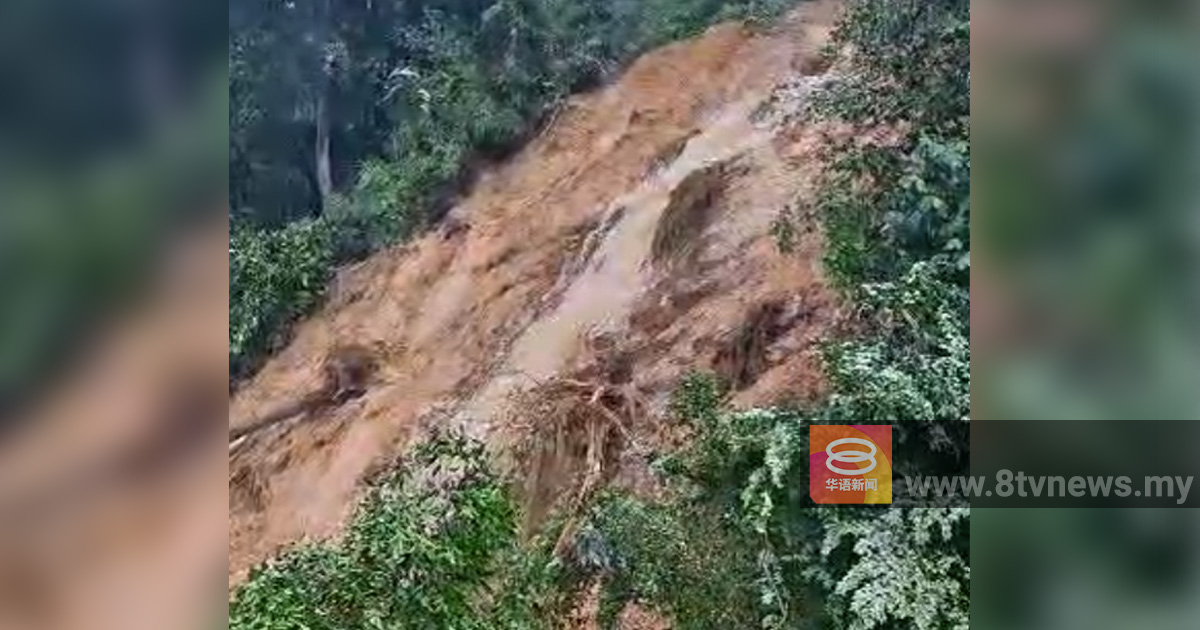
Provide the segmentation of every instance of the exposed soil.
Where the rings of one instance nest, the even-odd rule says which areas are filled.
[[[293,341],[238,392],[230,407],[231,424],[246,424],[320,385],[321,358],[336,345],[381,343],[392,349],[381,361],[373,384],[359,397],[251,435],[230,460],[229,581],[234,585],[253,566],[298,541],[337,535],[357,498],[365,475],[434,424],[457,425],[502,451],[532,434],[550,442],[527,454],[530,505],[543,510],[596,465],[605,479],[640,486],[646,477],[632,443],[655,445],[667,395],[688,369],[715,369],[734,381],[740,406],[816,396],[822,387],[815,343],[836,317],[837,305],[821,279],[819,235],[806,230],[792,254],[780,254],[769,230],[775,217],[809,189],[816,172],[816,142],[795,125],[754,115],[781,85],[812,72],[834,20],[836,2],[808,3],[768,34],[730,23],[641,57],[614,85],[572,99],[548,128],[510,162],[484,175],[451,215],[452,226],[341,271],[327,307],[299,327]],[[533,408],[561,410],[559,420],[521,414],[533,399]],[[635,414],[625,411],[621,391],[641,401]],[[608,413],[621,419],[621,427],[593,419]]]
[[[618,483],[649,493],[657,489],[641,455],[675,437],[663,416],[669,393],[689,369],[714,370],[734,386],[734,405],[747,406],[820,395],[822,384],[817,345],[838,318],[838,305],[821,278],[819,233],[802,225],[791,254],[781,254],[769,231],[780,212],[803,207],[817,172],[822,132],[804,123],[798,109],[827,69],[819,54],[835,21],[836,0],[805,3],[778,27],[762,34],[732,23],[645,55],[611,86],[571,99],[543,132],[509,162],[482,175],[438,231],[340,271],[326,307],[298,327],[293,340],[229,401],[229,428],[243,439],[227,455],[219,451],[226,391],[227,234],[222,226],[188,245],[140,314],[119,325],[26,425],[31,429],[0,444],[0,628],[166,628],[220,613],[222,568],[228,551],[227,588],[244,579],[249,569],[298,541],[336,536],[359,496],[362,481],[433,425],[456,425],[487,441],[510,469],[523,477],[529,528],[553,505],[581,501],[599,484]],[[369,378],[331,376],[329,357],[348,346],[373,349]],[[634,605],[622,613],[622,628],[666,628],[666,621]]]

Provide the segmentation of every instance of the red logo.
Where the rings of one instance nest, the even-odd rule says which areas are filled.
[[[810,495],[817,504],[890,504],[892,500],[892,425],[811,425],[810,430]]]

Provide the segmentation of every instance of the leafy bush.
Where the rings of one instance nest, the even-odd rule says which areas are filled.
[[[661,462],[670,489],[669,498],[654,504],[622,495],[599,502],[584,530],[586,546],[605,561],[591,563],[604,568],[606,602],[639,601],[664,613],[684,628],[760,627],[775,628],[816,627],[847,628],[904,627],[925,629],[966,628],[969,585],[968,508],[832,507],[814,505],[808,493],[808,434],[810,425],[852,422],[896,422],[895,415],[843,417],[848,408],[891,410],[938,393],[911,379],[891,391],[860,390],[857,379],[834,379],[829,403],[810,409],[756,409],[738,412],[723,411],[719,386],[711,376],[693,375],[677,391],[674,409],[696,431],[690,445]],[[918,417],[900,424],[898,437],[907,443],[906,454],[935,443],[933,417]],[[897,475],[919,470],[920,461],[900,462]]]
[[[833,145],[829,151],[837,157],[828,172],[828,181],[819,204],[830,239],[827,266],[835,280],[848,289],[860,283],[896,278],[917,261],[929,260],[950,262],[954,270],[946,279],[965,288],[969,283],[969,3],[964,0],[913,2],[906,0],[854,0],[835,34],[836,43],[852,51],[852,69],[844,76],[835,78],[825,92],[818,94],[813,109],[818,116],[843,120],[861,129],[882,128],[901,132],[899,144],[858,146],[851,137]]]
[[[230,237],[230,377],[242,376],[254,367],[249,362],[275,347],[280,331],[319,299],[330,274],[331,252],[329,227],[322,220],[308,220],[290,224],[283,229],[266,232],[256,231],[235,225]]]
[[[420,446],[403,465],[380,480],[358,511],[344,540],[337,544],[321,544],[298,548],[256,570],[236,591],[229,609],[230,630],[343,630],[347,628],[545,628],[556,605],[558,571],[545,545],[523,548],[518,541],[515,504],[504,483],[488,469],[481,445],[457,436],[443,434]]]
[[[967,508],[924,508],[824,507],[813,504],[808,494],[808,429],[811,424],[840,423],[835,405],[810,410],[762,409],[717,414],[716,422],[700,432],[695,443],[677,457],[682,478],[692,484],[692,505],[674,514],[693,524],[704,519],[732,524],[741,534],[726,537],[745,547],[739,553],[756,559],[757,574],[751,583],[758,587],[758,611],[763,627],[790,628],[815,623],[847,628],[902,627],[928,628],[965,627],[969,586]],[[726,563],[714,563],[704,571],[714,583],[725,579]],[[907,440],[917,443],[928,441],[919,424]],[[836,397],[853,398],[853,390],[839,388]],[[903,400],[916,395],[902,392],[896,397]]]
[[[627,603],[640,602],[656,609],[682,628],[743,628],[757,625],[756,559],[750,546],[743,541],[744,533],[711,514],[698,517],[680,518],[701,506],[675,500],[653,503],[620,493],[610,493],[597,500],[575,542],[577,563],[584,574],[602,580],[599,620],[601,627],[612,628]]]
[[[829,344],[825,353],[827,373],[834,387],[824,413],[828,421],[888,422],[898,419],[910,421],[966,420],[969,412],[970,357],[969,336],[966,326],[969,316],[969,295],[965,289],[946,283],[935,262],[918,262],[896,281],[864,284],[858,293],[860,307],[868,310],[872,336]]]

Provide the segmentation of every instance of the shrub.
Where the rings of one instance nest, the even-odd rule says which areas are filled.
[[[522,547],[518,540],[515,503],[504,483],[488,469],[482,446],[457,435],[440,435],[421,445],[400,467],[381,478],[358,510],[343,541],[299,547],[253,572],[248,581],[237,589],[229,608],[230,630],[343,630],[347,628],[547,628],[559,602],[556,598],[559,573],[545,545]]]
[[[280,340],[280,331],[317,302],[323,292],[331,271],[330,227],[322,220],[306,220],[290,224],[281,230],[258,231],[235,225],[230,237],[230,378],[245,375],[254,367],[250,361],[275,348]]]

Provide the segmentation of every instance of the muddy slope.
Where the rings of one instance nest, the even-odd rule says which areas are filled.
[[[250,424],[319,387],[322,361],[335,348],[349,344],[370,346],[379,354],[379,368],[363,395],[321,408],[253,435],[230,458],[230,582],[241,580],[249,568],[299,540],[336,535],[358,496],[362,479],[432,425],[455,425],[496,445],[508,444],[518,430],[511,407],[522,393],[558,377],[604,378],[637,392],[645,407],[629,430],[636,441],[654,441],[665,396],[687,369],[714,369],[737,385],[737,404],[759,404],[786,396],[814,396],[821,386],[815,344],[835,316],[836,305],[821,280],[819,237],[802,233],[792,255],[780,255],[770,234],[772,222],[785,208],[801,206],[815,170],[815,141],[806,130],[762,111],[773,94],[800,102],[819,80],[818,52],[833,25],[836,2],[806,3],[780,26],[765,34],[732,23],[644,56],[611,86],[572,99],[540,136],[513,160],[485,176],[451,213],[456,226],[378,255],[339,274],[330,304],[299,328],[295,340],[238,393],[231,405],[231,424]],[[620,478],[638,484],[635,458],[620,458]]]

